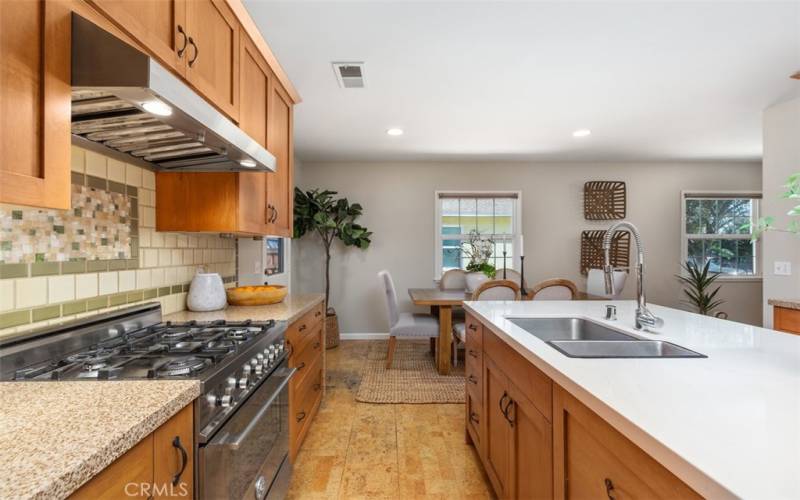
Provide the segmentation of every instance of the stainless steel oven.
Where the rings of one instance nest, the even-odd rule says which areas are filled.
[[[291,469],[288,456],[289,429],[288,424],[288,384],[295,370],[284,360],[249,398],[241,404],[227,422],[210,436],[205,443],[201,443],[198,451],[199,477],[199,497],[206,499],[247,499],[282,498],[286,495]]]

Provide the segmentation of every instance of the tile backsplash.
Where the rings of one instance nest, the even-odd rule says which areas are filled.
[[[213,234],[191,234],[156,232],[155,227],[155,176],[152,171],[120,162],[88,150],[72,147],[72,208],[66,211],[48,210],[0,204],[0,337],[146,301],[160,301],[164,314],[183,310],[189,282],[198,267],[220,274],[229,287],[236,283],[236,241]]]

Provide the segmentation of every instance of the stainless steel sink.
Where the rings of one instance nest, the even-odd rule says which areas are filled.
[[[707,356],[666,341],[644,339],[617,331],[595,322],[579,318],[518,318],[508,317],[507,320],[544,341],[549,345],[568,357],[585,358],[703,358]]]
[[[599,340],[595,341],[575,340],[552,340],[547,343],[568,357],[583,358],[706,358],[707,356],[666,341],[654,340],[613,340],[609,341]]]
[[[588,341],[611,340],[634,340],[638,338],[619,332],[594,322],[578,318],[505,318],[511,322],[544,341],[559,340],[581,340]]]

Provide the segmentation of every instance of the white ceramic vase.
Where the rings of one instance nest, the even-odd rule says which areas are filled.
[[[489,280],[488,276],[482,272],[471,272],[465,274],[466,282],[466,292],[470,293],[474,292],[481,284]]]
[[[192,280],[187,298],[187,305],[188,309],[199,312],[219,310],[225,308],[227,304],[226,294],[222,279],[218,273],[204,273],[198,272]]]

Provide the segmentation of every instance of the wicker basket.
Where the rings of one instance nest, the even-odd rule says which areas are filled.
[[[338,319],[335,310],[332,308],[328,308],[326,315],[326,349],[330,349],[338,346],[339,344],[340,336],[338,324]]]

